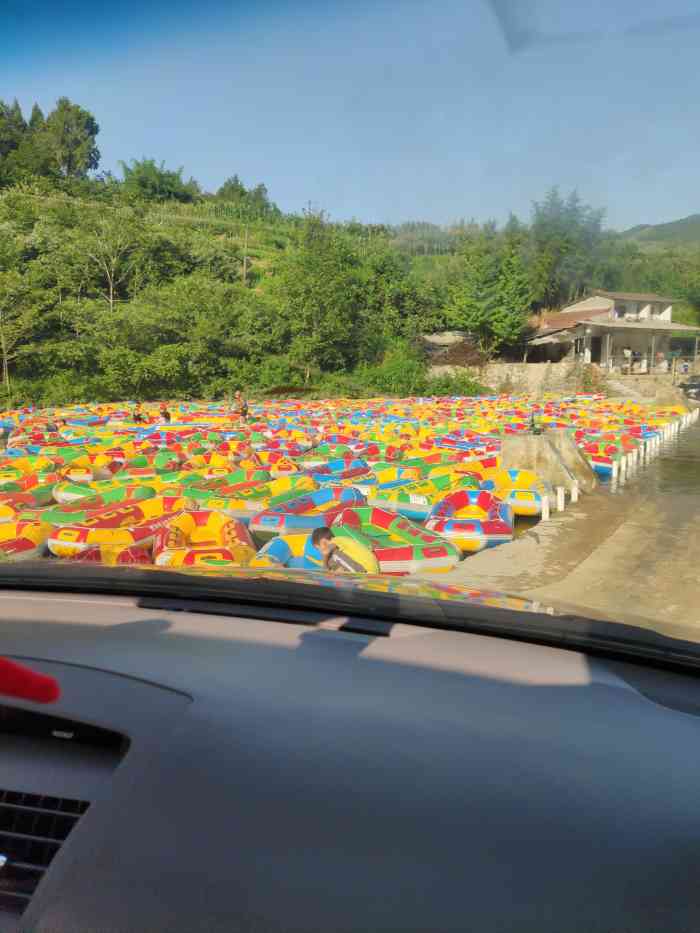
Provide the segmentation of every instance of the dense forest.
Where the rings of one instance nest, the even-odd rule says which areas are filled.
[[[99,170],[98,122],[87,110],[62,97],[47,116],[35,105],[27,119],[19,105],[0,102],[0,356],[3,393],[7,398],[46,402],[167,397],[221,397],[241,386],[252,392],[300,390],[348,395],[466,393],[480,388],[471,377],[429,379],[418,337],[446,327],[469,331],[484,357],[518,352],[534,311],[562,306],[593,288],[657,291],[677,298],[677,318],[695,323],[700,302],[700,242],[649,244],[605,230],[604,211],[584,204],[575,192],[564,197],[555,186],[534,204],[526,223],[513,216],[504,227],[463,221],[446,228],[420,222],[392,226],[332,221],[320,210],[287,215],[273,203],[264,184],[248,186],[234,173],[214,192],[205,192],[196,179],[148,158],[120,162],[120,177]]]

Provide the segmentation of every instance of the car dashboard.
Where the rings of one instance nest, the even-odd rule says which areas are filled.
[[[0,602],[0,652],[59,679],[62,697],[48,708],[6,698],[0,706],[0,823],[0,932],[72,933],[89,930],[160,933],[292,933],[524,931],[535,933],[697,930],[700,898],[696,875],[700,817],[696,803],[700,758],[700,686],[693,676],[515,640],[401,624],[364,626],[349,617],[276,609],[262,618],[210,614],[183,603],[72,593],[5,591]]]

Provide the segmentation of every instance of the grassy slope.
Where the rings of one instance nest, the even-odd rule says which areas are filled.
[[[661,224],[651,225],[639,225],[621,233],[621,238],[635,240],[641,243],[680,244],[700,243],[700,214],[693,214],[679,220]]]
[[[214,235],[224,235],[234,241],[243,249],[246,242],[248,255],[254,259],[264,260],[269,259],[281,250],[286,248],[292,238],[294,226],[282,218],[276,221],[243,221],[223,205],[185,205],[173,204],[153,206],[147,217],[155,223],[168,224],[181,224],[193,226],[210,231]]]

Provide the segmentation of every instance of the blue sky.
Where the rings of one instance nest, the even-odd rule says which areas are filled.
[[[101,168],[116,170],[119,159],[147,156],[184,169],[211,191],[234,172],[250,185],[264,180],[274,200],[285,210],[299,210],[310,201],[335,217],[392,223],[414,218],[446,224],[461,217],[505,220],[510,209],[523,218],[551,184],[578,189],[587,202],[607,208],[608,224],[617,228],[678,218],[700,210],[698,178],[700,76],[696,50],[700,35],[691,0],[652,1],[640,13],[638,0],[588,0],[585,5],[548,0],[444,0],[438,5],[415,0],[359,0],[355,2],[271,0],[243,3],[238,0],[124,0],[107,8],[86,0],[0,0],[0,99],[18,98],[27,111],[35,99],[47,110],[63,94],[91,109],[100,124]]]

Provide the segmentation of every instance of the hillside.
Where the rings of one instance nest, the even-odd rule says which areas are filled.
[[[695,322],[700,302],[700,214],[672,224],[637,227],[621,235],[606,235],[602,210],[583,203],[575,191],[565,198],[555,186],[534,204],[530,224],[511,216],[506,225],[461,221],[446,228],[421,220],[395,225],[330,220],[322,209],[287,215],[270,200],[264,183],[248,187],[233,174],[214,192],[205,192],[197,181],[148,158],[121,163],[123,178],[98,173],[97,122],[88,111],[62,97],[46,119],[37,106],[27,122],[18,104],[0,104],[0,393],[10,408],[19,399],[50,403],[122,399],[222,398],[237,388],[263,394],[343,395],[352,397],[468,394],[482,389],[468,376],[432,378],[416,337],[450,328],[470,332],[482,355],[519,352],[532,310],[562,307],[591,287],[632,291],[654,290],[675,296],[676,320]],[[63,129],[67,119],[81,130],[66,149]],[[462,354],[449,362],[476,366],[476,360]]]
[[[700,214],[692,214],[684,218],[670,222],[652,225],[639,225],[631,228],[621,233],[621,238],[638,241],[644,243],[657,243],[666,245],[675,244],[693,244],[700,243]]]

